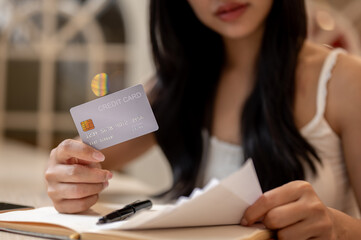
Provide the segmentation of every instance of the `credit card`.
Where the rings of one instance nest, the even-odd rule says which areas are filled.
[[[79,134],[83,142],[99,150],[112,146],[117,144],[146,134],[158,130],[158,125],[144,90],[141,84],[110,94],[69,109]]]

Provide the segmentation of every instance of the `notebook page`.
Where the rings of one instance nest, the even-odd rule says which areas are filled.
[[[77,232],[82,232],[94,228],[99,218],[98,214],[96,216],[89,214],[90,215],[70,214],[62,214],[58,213],[54,207],[43,207],[32,210],[20,211],[9,212],[0,214],[0,221],[19,222],[28,222],[49,223],[58,225],[66,227],[73,230]]]

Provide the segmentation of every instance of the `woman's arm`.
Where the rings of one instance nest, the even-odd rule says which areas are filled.
[[[329,208],[322,203],[310,184],[304,181],[294,181],[272,190],[265,193],[251,206],[247,209],[241,221],[242,225],[249,225],[261,220],[269,229],[276,229],[279,239],[283,239],[304,240],[308,239],[347,240],[353,240],[360,239],[361,233],[361,220],[349,216],[344,213],[334,209]],[[345,161],[350,182],[354,191],[360,208],[361,208],[361,113],[361,60],[350,56],[341,55],[333,72],[332,79],[329,83],[326,116],[327,119],[333,129],[341,138]]]
[[[329,114],[331,119],[334,119],[334,124],[342,141],[342,146],[349,179],[355,193],[359,208],[361,209],[361,128],[361,59],[342,54],[338,63],[334,71],[334,79],[330,83],[329,92],[330,96],[329,100],[330,100]]]

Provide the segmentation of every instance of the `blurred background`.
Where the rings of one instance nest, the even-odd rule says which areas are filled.
[[[114,92],[128,86],[144,82],[151,77],[154,72],[149,48],[148,25],[148,0],[0,0],[0,156],[1,168],[7,157],[7,151],[15,151],[7,161],[15,161],[22,156],[22,149],[29,148],[47,153],[66,138],[72,138],[77,135],[75,127],[69,113],[70,108],[95,98],[90,88],[91,79],[98,73],[108,73],[110,81],[110,91]],[[338,47],[342,47],[355,54],[361,54],[361,0],[306,0],[309,14],[309,38],[318,43]],[[164,184],[165,178],[169,180],[170,176],[160,151],[156,149],[141,160],[129,167],[128,171],[155,185]],[[157,175],[149,175],[153,168]]]
[[[0,0],[0,134],[2,138],[13,139],[47,150],[55,146],[65,138],[73,138],[76,134],[75,128],[69,113],[70,108],[90,100],[96,97],[90,90],[90,81],[97,73],[104,72],[109,74],[111,91],[116,91],[150,76],[149,67],[144,64],[150,64],[149,52],[144,46],[148,34],[146,28],[147,21],[146,0],[133,1],[129,0]]]

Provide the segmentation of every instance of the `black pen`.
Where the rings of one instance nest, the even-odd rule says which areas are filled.
[[[149,199],[144,201],[136,201],[132,203],[127,205],[123,208],[110,213],[100,218],[97,223],[98,225],[101,224],[124,220],[129,217],[133,215],[140,210],[145,209],[149,209],[152,207],[152,203]]]

